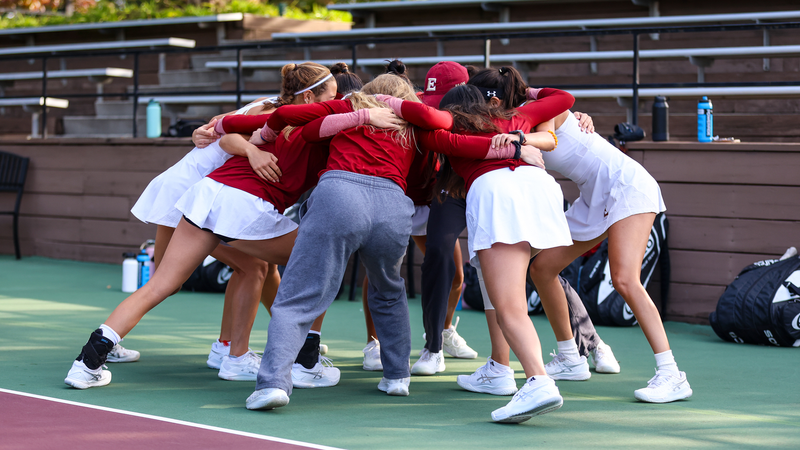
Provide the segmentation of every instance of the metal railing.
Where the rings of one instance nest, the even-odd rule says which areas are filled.
[[[243,89],[243,52],[250,50],[276,49],[285,50],[309,49],[315,47],[351,49],[351,67],[358,67],[359,48],[375,44],[388,44],[467,41],[484,41],[484,64],[487,68],[491,64],[490,40],[505,39],[627,35],[632,39],[632,81],[628,84],[596,84],[551,86],[564,89],[595,88],[629,88],[631,92],[634,124],[638,119],[639,88],[708,87],[800,85],[800,81],[735,83],[731,82],[715,83],[640,83],[639,37],[644,34],[727,32],[754,30],[780,30],[800,28],[800,21],[772,23],[644,27],[611,28],[584,30],[564,30],[491,32],[435,36],[354,38],[293,42],[281,41],[253,42],[186,49],[182,48],[75,52],[28,56],[0,56],[0,60],[40,59],[43,74],[41,96],[47,99],[47,63],[54,58],[68,58],[119,55],[133,55],[133,82],[132,93],[59,94],[60,97],[70,98],[93,97],[133,97],[132,135],[137,136],[137,113],[139,98],[148,94],[139,90],[140,56],[148,54],[204,53],[235,50],[236,54],[236,86],[234,90],[219,90],[215,94],[235,94],[237,107],[242,107],[242,95],[263,93],[260,91]],[[42,126],[42,137],[46,137],[47,108],[43,108],[41,116]],[[158,91],[159,96],[175,96],[191,94],[184,91],[167,92]],[[199,96],[208,92],[197,92]]]

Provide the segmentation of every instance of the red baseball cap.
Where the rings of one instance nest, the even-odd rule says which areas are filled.
[[[469,76],[465,67],[458,63],[450,61],[442,61],[433,66],[427,73],[422,98],[423,103],[431,107],[438,108],[442,97],[449,91],[456,86],[465,84],[469,80]]]

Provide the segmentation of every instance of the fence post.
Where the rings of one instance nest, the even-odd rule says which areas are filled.
[[[484,66],[485,68],[489,68],[491,63],[490,60],[491,44],[491,40],[489,39],[485,39],[484,44]]]
[[[632,122],[634,125],[638,125],[638,110],[639,88],[639,34],[634,31],[633,38],[633,75],[632,88],[633,92],[632,95]]]
[[[357,69],[357,45],[353,45],[352,48],[352,71],[354,74]]]
[[[242,49],[237,47],[237,60],[236,83],[236,97],[237,95],[236,103],[236,107],[238,111],[242,106],[241,102],[242,92]]]
[[[41,119],[42,123],[41,128],[41,138],[46,140],[47,134],[47,68],[47,57],[43,55],[42,60],[42,112]]]
[[[132,137],[135,138],[137,137],[137,120],[138,100],[139,96],[138,92],[139,88],[139,52],[134,53],[133,90],[133,112]]]

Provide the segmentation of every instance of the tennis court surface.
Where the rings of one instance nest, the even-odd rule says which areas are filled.
[[[456,375],[472,373],[490,353],[483,313],[460,310],[459,332],[479,354],[478,360],[446,359],[447,371],[434,377],[412,377],[410,397],[389,397],[376,389],[381,373],[361,370],[361,359],[366,339],[360,302],[336,301],[327,315],[321,341],[330,347],[328,355],[343,372],[338,387],[295,391],[288,406],[272,411],[247,411],[243,403],[254,387],[254,383],[221,381],[205,364],[210,344],[218,335],[223,296],[216,294],[178,293],[150,312],[122,343],[142,353],[138,363],[108,364],[114,378],[109,386],[81,391],[67,387],[62,380],[87,337],[126,295],[120,292],[121,266],[31,257],[18,261],[5,254],[0,257],[0,395],[1,449],[108,447],[113,448],[345,448],[350,449],[549,448],[694,448],[797,448],[800,441],[800,349],[739,346],[720,341],[709,327],[671,322],[665,324],[678,365],[686,372],[695,394],[687,401],[661,405],[638,403],[632,391],[644,386],[655,370],[653,356],[639,328],[598,328],[599,333],[614,350],[623,370],[619,375],[595,374],[586,382],[557,382],[564,399],[564,408],[516,426],[491,423],[490,413],[510,399],[461,391],[455,381]],[[419,297],[409,300],[412,320],[412,361],[423,344]],[[269,317],[262,308],[252,333],[251,348],[263,351]],[[532,317],[546,351],[557,346],[544,316]],[[523,378],[519,364],[514,363],[519,386]]]

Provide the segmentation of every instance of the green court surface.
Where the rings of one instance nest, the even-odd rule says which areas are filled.
[[[665,324],[679,367],[686,372],[695,394],[687,401],[659,405],[636,402],[632,393],[654,375],[654,358],[639,328],[598,328],[603,339],[611,345],[623,369],[618,375],[595,374],[586,382],[557,382],[565,401],[562,409],[515,426],[491,423],[490,413],[511,399],[462,391],[456,383],[456,375],[472,373],[490,354],[484,314],[474,311],[460,311],[459,333],[480,353],[477,360],[446,359],[447,370],[438,376],[412,378],[409,397],[389,397],[376,389],[381,372],[367,372],[361,369],[362,352],[366,339],[360,302],[336,301],[327,314],[321,341],[330,347],[328,355],[343,372],[337,387],[294,391],[288,406],[272,411],[247,411],[244,402],[255,383],[222,381],[204,364],[212,341],[217,337],[222,304],[221,294],[178,293],[150,312],[122,343],[142,353],[140,362],[109,365],[114,377],[109,386],[81,391],[67,387],[62,381],[90,332],[103,322],[125,295],[120,292],[122,267],[33,257],[18,261],[4,254],[0,259],[0,388],[347,449],[578,448],[798,448],[800,440],[800,349],[772,348],[724,343],[708,327],[671,322]],[[423,343],[419,297],[409,300],[412,322],[412,362]],[[250,347],[263,351],[269,318],[262,307],[255,325]],[[546,351],[556,347],[554,335],[543,316],[532,317]],[[519,386],[525,378],[518,363],[514,362]]]

